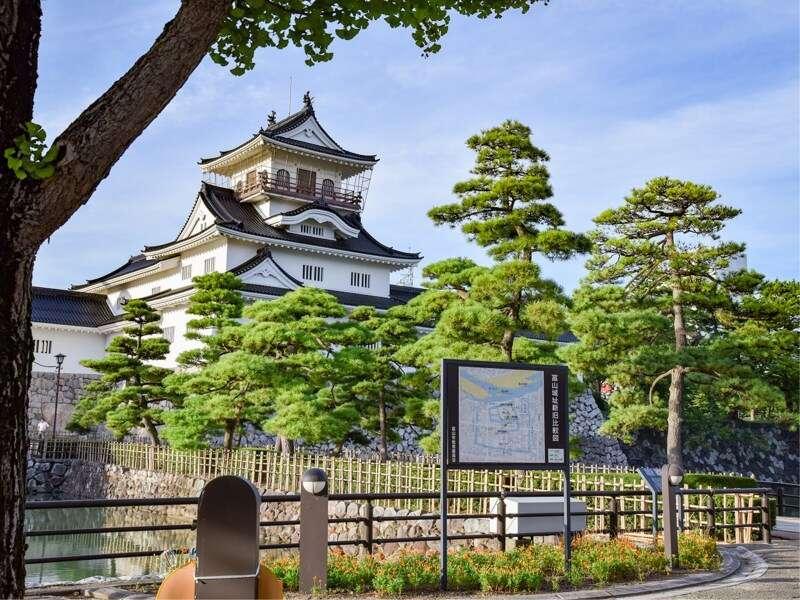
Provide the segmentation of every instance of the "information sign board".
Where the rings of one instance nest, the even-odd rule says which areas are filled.
[[[448,468],[509,469],[564,469],[568,462],[567,368],[560,365],[533,365],[517,363],[495,363],[478,361],[444,360],[442,364],[442,389],[444,417],[447,427],[445,456]]]

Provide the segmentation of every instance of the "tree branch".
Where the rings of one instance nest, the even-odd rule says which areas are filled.
[[[65,223],[76,210],[87,201],[98,185],[109,173],[112,167],[131,144],[162,111],[198,65],[216,38],[231,3],[221,0],[183,0],[177,14],[165,27],[150,49],[98,99],[91,105],[53,142],[63,150],[54,176],[40,183],[31,203],[24,207],[27,216],[20,234],[39,244]]]
[[[655,386],[659,381],[672,373],[672,369],[671,369],[657,376],[653,381],[650,387],[648,398],[649,404],[651,405],[653,404],[652,400],[652,396]]]

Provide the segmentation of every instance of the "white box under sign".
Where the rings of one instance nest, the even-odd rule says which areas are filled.
[[[558,533],[563,530],[563,519],[564,503],[562,499],[554,497],[516,497],[505,499],[506,514],[524,514],[524,517],[506,517],[506,534],[534,535],[544,535]],[[574,513],[586,513],[586,502],[571,499],[570,506],[571,518],[570,523],[572,532],[579,532],[586,529],[586,516]],[[490,525],[490,533],[498,533],[498,519],[492,519]],[[490,511],[496,513],[500,499],[493,499],[490,504]],[[552,516],[537,516],[546,514],[559,513]]]

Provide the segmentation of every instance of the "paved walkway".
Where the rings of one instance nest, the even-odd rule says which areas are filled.
[[[721,581],[697,588],[687,588],[665,593],[642,596],[650,600],[659,600],[663,598],[674,598],[682,600],[787,600],[800,598],[800,542],[796,540],[786,540],[774,539],[772,545],[762,544],[751,544],[739,546],[747,551],[739,553],[746,558],[737,572]]]

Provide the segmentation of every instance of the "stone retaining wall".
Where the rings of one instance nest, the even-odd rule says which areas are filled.
[[[27,465],[27,492],[32,495],[41,494],[46,494],[50,495],[63,493],[62,489],[65,485],[65,482],[70,478],[73,461],[68,459],[56,460],[49,459],[43,460],[29,457]]]
[[[29,402],[28,413],[29,423],[34,424],[43,419],[52,427],[55,407],[56,374],[49,372],[33,372],[28,395]],[[57,431],[62,433],[74,410],[75,406],[82,396],[85,388],[90,382],[97,379],[98,375],[67,373],[61,373],[61,386],[59,395]],[[52,429],[48,429],[46,433],[51,434]]]
[[[69,461],[68,476],[61,488],[63,495],[74,498],[124,498],[187,497],[198,496],[207,481],[199,478],[125,468],[120,466],[78,461]],[[404,537],[438,537],[440,524],[435,518],[414,520],[373,522],[373,539]],[[265,521],[299,520],[299,502],[271,502],[261,504],[261,518]],[[287,525],[262,528],[262,543],[293,543],[299,541],[299,527]],[[366,535],[364,523],[332,523],[329,527],[329,540],[364,539]],[[366,503],[352,501],[330,501],[328,514],[331,518],[367,516]],[[452,535],[467,533],[489,533],[490,518],[478,519],[453,519],[448,526]],[[195,518],[195,506],[169,506],[156,509],[164,514],[183,520]],[[404,515],[423,515],[419,511],[377,505],[373,506],[373,517]],[[454,547],[466,545],[485,548],[498,546],[495,540],[457,540],[450,543]],[[374,544],[374,551],[389,554],[401,548],[399,543]],[[438,540],[417,542],[411,545],[417,549],[438,548]],[[340,548],[347,553],[357,553],[364,550],[363,546],[345,545]],[[287,493],[263,490],[266,495],[284,495]]]

